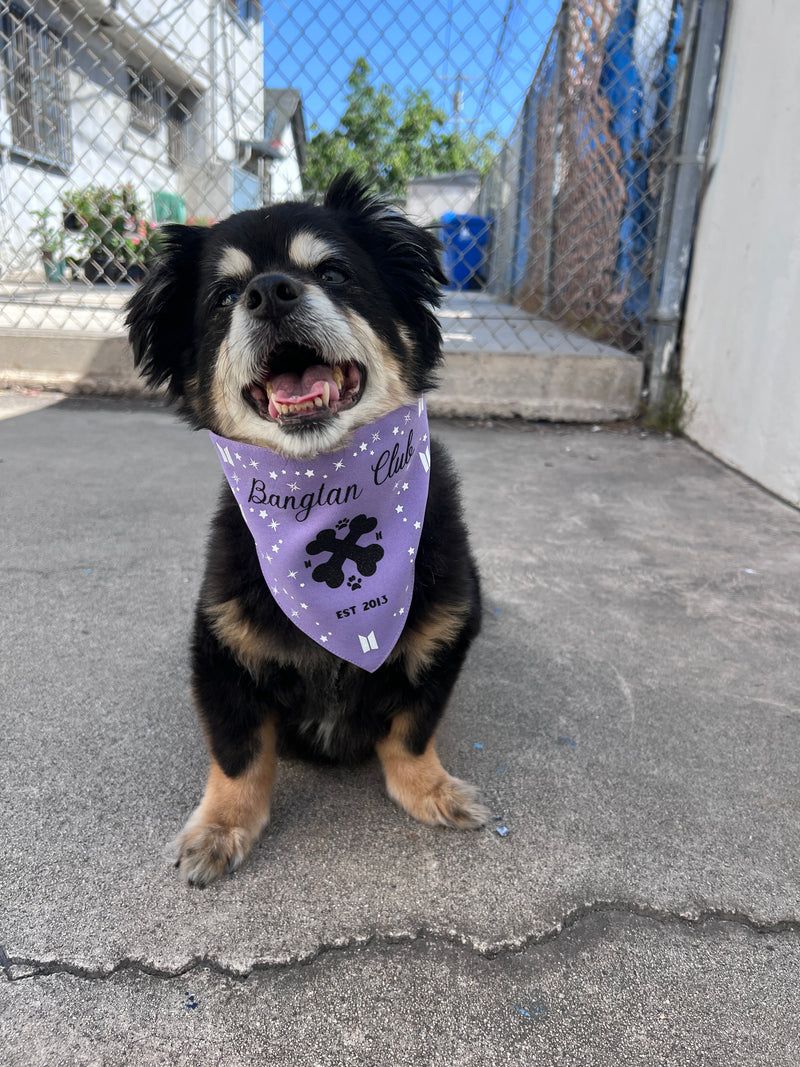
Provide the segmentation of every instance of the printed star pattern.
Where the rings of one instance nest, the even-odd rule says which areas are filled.
[[[385,661],[403,631],[413,591],[414,568],[423,524],[429,481],[430,451],[425,403],[422,397],[416,405],[400,409],[357,432],[346,451],[316,456],[308,467],[286,469],[284,456],[211,434],[226,478],[252,535],[265,581],[276,602],[289,619],[322,649],[373,672]],[[336,571],[343,557],[339,574],[324,582],[313,573]],[[361,570],[363,557],[379,560],[375,566]]]

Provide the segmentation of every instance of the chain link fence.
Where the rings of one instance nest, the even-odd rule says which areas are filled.
[[[314,193],[341,167],[355,166],[422,224],[438,228],[451,287],[491,329],[500,306],[636,352],[643,346],[658,270],[654,252],[664,177],[677,128],[684,14],[681,0],[415,0],[364,5],[359,0],[257,4],[257,0],[19,0],[0,4],[0,329],[118,330],[118,310],[158,250],[159,228],[165,221],[207,225],[235,211]]]

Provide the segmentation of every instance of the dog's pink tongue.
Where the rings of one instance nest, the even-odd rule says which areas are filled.
[[[275,405],[292,406],[314,401],[320,397],[326,405],[339,400],[339,390],[333,378],[333,369],[326,365],[315,365],[307,368],[301,376],[289,372],[278,375],[271,381],[273,391],[269,407],[274,418],[280,413]]]

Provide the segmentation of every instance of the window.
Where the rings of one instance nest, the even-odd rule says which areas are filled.
[[[3,14],[1,43],[5,88],[11,119],[13,150],[42,162],[66,168],[72,163],[71,136],[68,90],[68,55],[64,40],[34,15],[26,14],[12,7]]]
[[[130,124],[148,134],[163,137],[162,126],[166,131],[167,159],[172,167],[177,167],[186,159],[188,152],[187,129],[197,97],[192,90],[179,91],[169,86],[160,74],[150,69],[137,71],[128,67],[128,99],[130,107]]]
[[[249,24],[257,22],[261,16],[261,7],[260,0],[229,0],[229,5],[242,23]]]
[[[185,160],[188,153],[187,142],[187,127],[189,119],[189,112],[188,107],[178,100],[174,100],[170,104],[167,111],[168,160],[172,166],[177,167]]]
[[[162,79],[150,71],[136,71],[128,69],[129,83],[128,97],[131,111],[130,116],[131,124],[148,133],[155,133],[165,117],[165,96]]]

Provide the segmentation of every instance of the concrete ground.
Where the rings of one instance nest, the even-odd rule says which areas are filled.
[[[188,698],[187,641],[208,521],[221,476],[207,436],[191,433],[160,408],[136,401],[0,400],[3,559],[0,766],[5,859],[0,870],[0,1061],[4,1065],[475,1065],[796,1065],[800,1060],[800,799],[797,753],[800,740],[800,515],[683,440],[641,435],[637,429],[437,423],[434,429],[456,456],[485,589],[485,621],[439,735],[444,766],[478,785],[493,815],[488,828],[464,835],[417,826],[385,797],[376,763],[351,772],[283,762],[276,785],[273,825],[241,871],[205,891],[187,889],[163,859],[163,848],[202,793],[207,758]]]

